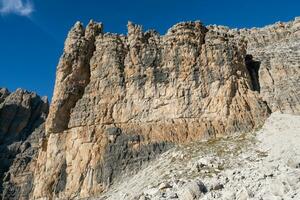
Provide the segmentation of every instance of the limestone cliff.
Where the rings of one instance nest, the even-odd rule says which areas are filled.
[[[136,171],[146,161],[176,143],[180,143],[238,132],[247,132],[261,125],[269,113],[268,107],[256,90],[245,62],[246,54],[246,40],[230,35],[221,34],[217,31],[206,28],[199,22],[190,22],[175,24],[163,37],[154,31],[143,32],[142,27],[129,22],[127,36],[102,32],[102,25],[91,21],[85,30],[79,22],[70,31],[65,44],[65,49],[58,66],[54,95],[46,125],[47,138],[39,154],[35,177],[34,198],[54,198],[68,199],[93,196],[101,192],[121,176]]]
[[[285,23],[281,22],[261,28],[257,28],[236,30],[232,30],[226,27],[220,26],[210,26],[209,28],[224,34],[232,34],[239,38],[243,38],[248,41],[247,52],[248,56],[246,61],[249,67],[255,68],[256,72],[252,72],[258,78],[256,86],[264,100],[267,101],[269,106],[273,112],[279,110],[286,113],[300,114],[300,89],[299,91],[300,83],[300,17],[296,17],[294,21]]]
[[[33,187],[33,175],[35,167],[35,162],[37,155],[39,141],[41,141],[44,135],[44,122],[47,116],[48,110],[48,103],[46,98],[42,98],[34,93],[19,89],[12,93],[10,93],[6,88],[0,88],[0,199],[29,199],[29,195]]]
[[[98,195],[124,176],[133,174],[145,163],[175,144],[216,137],[237,132],[248,132],[262,125],[271,112],[278,111],[300,114],[300,65],[299,54],[300,20],[297,18],[289,23],[280,23],[262,28],[236,30],[221,26],[204,26],[200,21],[179,23],[171,28],[162,36],[152,30],[144,32],[141,26],[129,22],[127,35],[104,33],[102,24],[91,21],[85,29],[79,21],[71,29],[66,40],[63,54],[60,59],[57,69],[54,93],[49,112],[44,129],[42,119],[37,130],[27,129],[26,136],[22,141],[29,141],[33,150],[19,154],[11,162],[15,167],[5,167],[6,177],[4,181],[4,199],[18,198],[23,199],[79,199]],[[11,95],[8,91],[2,89],[0,95],[0,119],[1,141],[10,140],[7,133],[7,118],[11,121],[25,119],[26,123],[13,123],[10,135],[17,135],[24,125],[29,123],[26,116],[12,115],[13,111],[2,110]],[[43,101],[44,108],[37,113],[43,120],[47,113],[47,104]]]

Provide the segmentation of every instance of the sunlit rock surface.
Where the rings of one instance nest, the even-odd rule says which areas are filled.
[[[2,189],[9,199],[21,194],[23,199],[76,199],[93,197],[105,192],[113,185],[134,174],[160,154],[174,146],[194,141],[250,132],[261,127],[272,112],[279,111],[286,113],[299,114],[299,32],[299,17],[289,23],[279,23],[261,28],[236,30],[221,26],[205,26],[199,21],[178,23],[169,29],[165,35],[161,35],[154,30],[144,31],[141,26],[129,22],[127,35],[105,33],[102,24],[91,21],[86,28],[78,21],[70,31],[65,42],[64,51],[57,68],[55,89],[44,129],[43,123],[46,115],[46,110],[37,113],[44,113],[37,133],[31,129],[22,141],[32,138],[39,138],[32,143],[35,149],[21,171],[30,171],[25,176],[19,175],[18,168],[10,168],[2,185],[9,189]],[[23,115],[15,115],[12,110],[4,110],[5,114],[0,116],[1,141],[9,141],[27,126],[28,114],[27,109]],[[200,187],[204,190],[202,182],[196,181],[189,184],[192,189],[188,189],[187,196],[195,195],[201,197],[202,193],[195,194],[194,187]],[[0,89],[0,105],[6,105],[6,101],[11,95],[6,89]],[[24,153],[17,159],[10,159],[17,165],[28,154]],[[18,120],[21,122],[7,125],[8,120]],[[244,189],[240,195],[246,195]],[[26,186],[18,186],[24,182]]]

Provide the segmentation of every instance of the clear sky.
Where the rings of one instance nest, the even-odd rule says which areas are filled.
[[[0,0],[0,87],[6,87],[11,91],[20,87],[31,91],[35,91],[42,96],[46,95],[51,98],[54,85],[56,65],[62,52],[64,40],[70,27],[77,21],[81,21],[86,25],[90,19],[104,23],[104,32],[127,33],[126,26],[128,20],[138,24],[142,24],[145,29],[155,29],[163,34],[174,24],[181,21],[194,20],[200,20],[205,24],[217,24],[240,28],[245,27],[259,27],[279,21],[288,21],[294,19],[295,16],[300,16],[300,0],[271,0],[267,1],[261,0],[186,0],[111,0],[107,1],[97,0]]]

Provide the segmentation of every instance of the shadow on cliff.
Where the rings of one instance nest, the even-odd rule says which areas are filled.
[[[21,104],[3,104],[0,108],[0,116],[1,124],[7,123],[6,128],[1,127],[0,132],[0,199],[17,199],[21,198],[21,188],[11,183],[12,174],[17,175],[14,173],[21,173],[25,170],[27,165],[34,157],[36,151],[33,146],[33,143],[37,144],[39,140],[43,135],[44,132],[42,127],[45,120],[45,117],[48,113],[48,101],[46,104],[39,96],[32,98],[30,104],[31,104],[30,108],[25,107]],[[28,195],[31,190],[31,187],[27,187],[27,182],[25,184],[28,190]],[[13,111],[14,115],[10,116],[6,113]],[[13,170],[13,173],[9,172]]]
[[[253,60],[253,56],[249,54],[247,54],[245,58],[245,63],[251,79],[252,86],[252,90],[259,92],[260,92],[259,72],[259,71],[261,63],[260,61]]]

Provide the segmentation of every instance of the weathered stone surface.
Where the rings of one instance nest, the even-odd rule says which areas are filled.
[[[273,25],[267,26],[263,28],[258,28],[235,30],[231,30],[226,27],[218,26],[211,26],[210,29],[227,34],[232,34],[236,37],[244,38],[247,42],[247,52],[252,58],[249,66],[255,66],[259,68],[257,76],[258,76],[260,92],[261,96],[268,104],[272,112],[279,111],[287,113],[291,113],[300,114],[300,89],[299,91],[300,83],[300,18],[298,17],[293,21],[285,23],[279,22]]]
[[[185,22],[174,25],[163,37],[153,30],[143,32],[142,27],[129,22],[127,35],[103,33],[103,25],[92,21],[85,27],[78,21],[67,36],[63,55],[58,63],[54,93],[48,118],[44,126],[44,121],[48,112],[48,105],[46,99],[42,99],[35,94],[20,90],[10,94],[7,89],[0,88],[0,190],[3,199],[74,199],[97,196],[124,176],[130,176],[141,168],[143,164],[177,143],[184,143],[194,140],[216,137],[237,132],[248,132],[261,125],[271,112],[278,111],[300,114],[300,59],[300,19],[296,18],[293,22],[280,23],[262,28],[236,30],[221,26],[203,26],[201,22]],[[188,199],[196,198],[206,193],[195,184],[184,196]],[[199,171],[206,171],[206,165],[202,163],[194,168]],[[297,168],[299,164],[297,160],[288,162]],[[217,191],[224,189],[220,186],[210,187]],[[170,193],[175,199],[181,194]]]
[[[242,41],[238,44],[233,40],[229,40],[221,45],[217,43],[223,40],[214,32],[209,32],[199,23],[181,23],[170,29],[166,35],[161,37],[156,32],[149,32],[143,33],[140,26],[128,23],[128,37],[106,34],[96,39],[96,49],[90,62],[91,68],[91,75],[90,82],[86,87],[85,92],[72,111],[69,123],[69,128],[97,124],[135,124],[139,126],[156,128],[157,124],[162,123],[166,130],[176,126],[183,126],[193,121],[195,127],[204,122],[208,128],[201,128],[203,132],[213,126],[215,130],[205,135],[215,135],[227,131],[234,131],[245,128],[250,130],[255,123],[249,122],[257,118],[264,119],[265,110],[259,108],[265,106],[260,101],[256,93],[249,89],[251,84],[248,72],[244,64],[244,57],[245,47]],[[235,118],[233,109],[244,108],[245,103],[254,108],[259,107],[258,112],[253,112],[253,116],[246,112],[240,114],[243,120]],[[224,116],[232,118],[232,125],[226,126],[222,121]],[[245,127],[235,127],[234,122],[242,120]],[[178,135],[176,140],[186,140]],[[182,137],[193,137],[191,133]],[[218,120],[218,125],[210,124]],[[204,134],[195,133],[194,137]],[[216,116],[215,113],[221,113],[221,116]],[[233,100],[236,104],[230,105]],[[224,95],[225,90],[229,95]],[[206,40],[204,44],[204,35]],[[184,121],[188,119],[188,123]]]
[[[215,137],[236,132],[247,132],[261,125],[269,114],[268,106],[260,97],[253,85],[253,79],[245,63],[246,53],[246,40],[231,35],[208,29],[199,22],[189,22],[176,24],[163,37],[154,31],[143,32],[142,27],[129,22],[127,36],[102,32],[102,26],[93,23],[85,29],[77,22],[70,32],[65,44],[65,50],[58,67],[54,95],[46,125],[47,137],[39,154],[35,176],[33,198],[55,198],[68,199],[98,195],[123,174],[130,174],[140,168],[144,162],[165,150],[175,143],[182,143],[197,139]]]
[[[57,73],[54,92],[49,114],[46,125],[47,132],[60,132],[66,129],[69,121],[71,109],[73,108],[78,100],[83,95],[84,89],[89,82],[90,76],[89,62],[94,50],[94,41],[96,36],[102,32],[102,24],[95,24],[92,20],[85,30],[80,22],[77,22],[70,32],[66,41],[65,44],[64,52],[59,62],[57,69]]]
[[[46,118],[48,111],[48,103],[46,98],[41,98],[34,93],[32,93],[19,89],[12,93],[9,93],[8,89],[0,88],[0,107],[0,195],[1,199],[28,199],[33,185],[34,160],[37,158],[38,144],[45,132],[43,124]]]
[[[200,199],[200,197],[208,191],[204,184],[200,181],[198,180],[194,180],[196,181],[192,181],[185,184],[181,190],[181,191],[178,192],[179,196],[179,199],[186,200],[191,200]]]

